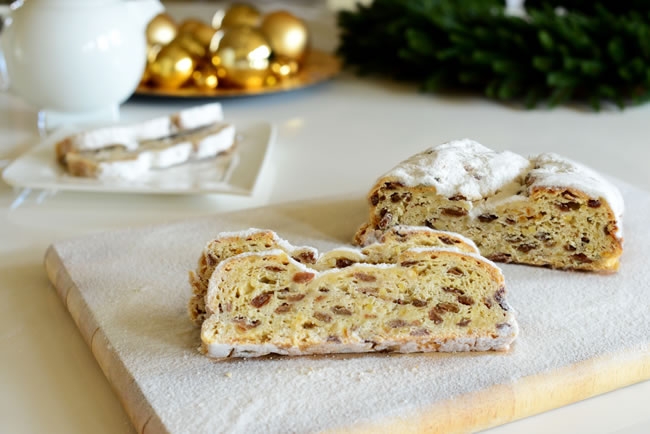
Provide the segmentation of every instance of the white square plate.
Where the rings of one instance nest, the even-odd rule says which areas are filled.
[[[71,190],[92,192],[177,194],[216,193],[239,195],[252,195],[260,172],[267,158],[269,148],[275,140],[275,127],[266,121],[242,124],[235,123],[237,134],[237,146],[232,155],[187,163],[161,170],[153,170],[137,180],[102,180],[70,176],[56,161],[54,149],[56,142],[75,132],[71,129],[58,130],[10,164],[3,172],[3,178],[8,184],[19,187],[48,190]]]

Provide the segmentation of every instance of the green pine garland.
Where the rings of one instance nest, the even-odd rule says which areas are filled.
[[[348,66],[355,67],[361,74],[380,74],[420,83],[425,91],[434,92],[465,90],[483,93],[489,97],[505,101],[521,101],[529,108],[544,100],[552,107],[568,101],[587,102],[597,111],[602,101],[613,101],[620,107],[650,99],[650,1],[639,0],[625,1],[601,0],[594,3],[580,0],[528,0],[526,18],[506,15],[503,0],[376,0],[369,6],[359,6],[356,11],[343,11],[338,15],[341,39],[338,51]],[[565,12],[557,13],[556,8],[562,4]]]

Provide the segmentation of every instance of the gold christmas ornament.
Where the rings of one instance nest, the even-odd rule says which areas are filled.
[[[297,61],[293,59],[285,57],[280,56],[275,58],[270,65],[270,69],[273,74],[278,78],[283,79],[295,75],[299,69],[299,65]]]
[[[197,19],[191,18],[184,20],[180,25],[178,31],[178,33],[192,33],[198,28],[204,24],[203,22]]]
[[[224,70],[225,74],[225,80],[230,84],[238,87],[253,88],[262,87],[268,74],[269,59],[271,54],[271,49],[261,32],[253,28],[244,26],[239,26],[226,29],[223,34],[216,52],[212,59],[213,65]]]
[[[268,14],[263,18],[260,29],[270,45],[273,52],[274,56],[283,56],[301,62],[308,47],[308,29],[303,21],[290,13],[286,11],[277,11]]]
[[[209,25],[205,23],[200,23],[202,24],[196,26],[191,33],[192,37],[204,47],[208,49],[210,46],[211,41],[216,31],[216,30]]]
[[[192,75],[192,82],[198,89],[203,90],[213,90],[218,86],[219,82],[218,73],[217,68],[210,64],[204,64],[195,69]]]
[[[224,12],[223,10],[217,11],[213,17],[212,22],[212,27],[216,29],[220,28],[224,29],[237,26],[246,26],[255,27],[259,26],[261,19],[261,14],[258,9],[251,5],[238,3],[231,6]]]
[[[208,52],[207,48],[196,39],[192,33],[181,33],[168,45],[173,45],[177,46],[181,48],[187,52],[196,60],[204,58]]]
[[[173,89],[178,88],[190,78],[195,67],[195,62],[191,55],[181,47],[175,44],[171,44],[162,48],[154,62],[149,65],[149,72],[151,81],[162,88]]]
[[[176,36],[178,31],[177,26],[173,19],[167,13],[161,13],[152,19],[147,26],[146,31],[146,36],[148,44],[153,45],[165,45],[171,42]]]

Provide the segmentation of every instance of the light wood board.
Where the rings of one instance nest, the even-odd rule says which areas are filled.
[[[650,194],[620,183],[626,202],[627,211],[624,218],[625,249],[620,272],[614,275],[565,272],[515,265],[503,265],[510,303],[517,309],[521,332],[512,349],[507,353],[368,355],[287,358],[279,356],[258,359],[215,362],[198,354],[199,332],[188,320],[185,307],[190,294],[186,273],[193,268],[206,242],[219,232],[257,227],[275,229],[294,244],[310,244],[324,250],[349,241],[366,216],[366,204],[362,198],[281,205],[160,226],[131,229],[57,243],[49,248],[44,259],[48,275],[140,433],[218,432],[471,432],[522,418],[650,378],[650,266],[650,231],[646,230],[650,208]]]

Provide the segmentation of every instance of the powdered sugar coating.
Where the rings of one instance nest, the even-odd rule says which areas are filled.
[[[94,150],[109,146],[118,144],[123,146],[129,150],[135,150],[139,145],[139,141],[155,139],[172,134],[172,130],[173,126],[169,117],[160,117],[129,125],[113,126],[95,129],[77,134],[71,137],[72,145],[79,150]]]
[[[96,178],[103,180],[111,180],[115,179],[134,180],[140,177],[153,168],[161,169],[185,162],[191,157],[193,150],[192,144],[188,142],[184,142],[169,147],[145,151],[138,153],[136,157],[132,159],[123,159],[102,161],[98,163]]]
[[[527,175],[535,179],[528,189],[528,194],[534,187],[559,188],[571,188],[582,192],[594,199],[603,199],[609,204],[616,218],[618,230],[615,234],[618,238],[622,237],[622,217],[624,209],[623,199],[618,189],[595,171],[579,163],[553,153],[545,153],[533,156],[528,159],[508,151],[496,152],[471,139],[462,139],[453,141],[431,148],[404,161],[387,173],[382,178],[394,180],[408,187],[423,186],[434,186],[438,194],[448,197],[461,196],[472,202],[483,200],[483,202],[470,204],[469,216],[476,217],[487,210],[513,201],[526,200],[525,196],[515,195],[521,188]]]
[[[508,151],[496,152],[470,139],[463,139],[449,142],[429,149],[413,156],[403,162],[384,175],[389,178],[393,178],[408,187],[421,186],[433,186],[440,195],[451,197],[459,194],[470,200],[477,200],[495,193],[505,185],[514,181],[524,175],[530,166],[530,162],[522,156]]]
[[[117,125],[94,129],[76,134],[70,138],[74,148],[78,150],[94,150],[113,145],[119,144],[130,150],[134,150],[139,147],[139,142],[147,140],[153,140],[172,135],[182,130],[190,130],[206,126],[216,122],[222,121],[224,117],[221,103],[210,103],[189,108],[169,116],[164,116],[126,125]]]
[[[179,129],[188,130],[197,128],[217,122],[223,121],[224,117],[221,103],[210,103],[190,108],[179,112],[173,116],[173,121]]]
[[[224,126],[218,133],[209,135],[200,140],[196,145],[194,154],[194,158],[201,159],[214,156],[231,148],[235,140],[236,131],[234,125],[229,124]]]
[[[530,175],[534,180],[528,190],[538,187],[557,188],[569,188],[581,191],[595,199],[604,199],[610,206],[616,218],[618,230],[615,235],[620,238],[622,237],[622,225],[621,221],[624,210],[624,203],[620,191],[603,177],[592,169],[555,153],[544,153],[531,158],[533,165]]]
[[[228,124],[222,126],[218,131],[196,140],[191,137],[183,137],[175,144],[172,139],[139,143],[137,149],[129,151],[110,149],[98,149],[96,153],[89,157],[98,160],[96,178],[104,180],[120,179],[127,180],[134,180],[142,176],[152,169],[162,169],[193,160],[197,160],[215,156],[231,148],[235,138],[235,129],[233,125]]]

